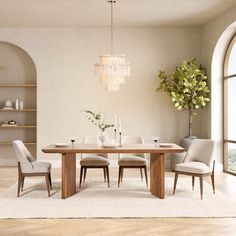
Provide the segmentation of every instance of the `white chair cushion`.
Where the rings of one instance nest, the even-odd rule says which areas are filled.
[[[206,164],[199,162],[183,162],[185,163],[176,164],[175,167],[175,171],[185,172],[189,173],[200,174],[206,174],[211,172],[212,171]]]
[[[120,166],[142,166],[146,165],[146,159],[141,157],[135,156],[129,155],[131,156],[126,156],[119,159],[118,164]]]
[[[24,172],[22,171],[24,173],[46,173],[50,172],[51,168],[51,163],[45,162],[31,162],[32,168],[30,169],[25,170]]]
[[[82,166],[96,166],[105,165],[109,165],[109,163],[108,159],[103,157],[94,155],[95,156],[88,156],[81,159],[80,164]]]

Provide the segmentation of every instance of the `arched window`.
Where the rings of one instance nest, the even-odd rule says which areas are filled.
[[[224,68],[224,171],[231,173],[236,174],[236,34],[230,42],[225,55]],[[216,113],[212,115],[217,115]]]

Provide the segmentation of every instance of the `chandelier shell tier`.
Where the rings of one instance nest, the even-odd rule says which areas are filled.
[[[95,66],[95,72],[101,83],[105,84],[106,87],[108,91],[118,91],[121,84],[125,83],[125,78],[130,75],[130,63],[126,61],[125,56],[126,55],[102,55],[99,57],[99,61]]]

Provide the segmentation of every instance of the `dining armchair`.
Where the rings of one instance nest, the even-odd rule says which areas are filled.
[[[201,199],[203,199],[203,177],[207,176],[211,176],[211,180],[213,189],[213,193],[215,193],[215,187],[214,174],[215,162],[213,159],[214,140],[204,139],[195,139],[192,143],[187,152],[186,157],[183,163],[177,164],[176,163],[174,171],[175,173],[174,186],[173,190],[173,194],[175,194],[178,177],[179,174],[192,176],[192,188],[194,191],[194,187],[195,177],[199,177],[200,183],[200,191]]]
[[[18,164],[18,180],[17,197],[21,196],[20,195],[20,191],[23,191],[25,177],[27,177],[44,176],[46,180],[46,185],[49,198],[50,196],[50,189],[52,189],[51,172],[51,164],[47,162],[40,162],[35,159],[28,150],[24,144],[21,140],[16,140],[12,142],[13,144],[13,148],[15,152]]]
[[[89,154],[82,154],[82,158],[80,161],[81,168],[80,171],[80,186],[79,184],[80,188],[82,183],[82,177],[84,183],[86,178],[87,169],[102,168],[103,170],[104,177],[104,181],[105,183],[107,179],[108,187],[110,187],[109,172],[109,166],[108,155],[105,153],[93,153]],[[97,145],[97,137],[95,136],[85,136],[83,142],[85,144],[93,144]]]
[[[148,187],[147,168],[146,158],[145,154],[139,153],[133,153],[131,154],[119,154],[118,167],[119,165],[118,182],[118,186],[119,188],[121,181],[122,183],[123,177],[124,169],[129,168],[136,168],[140,169],[141,180],[143,181],[143,174],[142,170],[144,169],[144,171],[146,182],[146,186]],[[142,138],[143,137],[129,136],[123,136],[122,139],[122,144],[143,144],[144,142]]]

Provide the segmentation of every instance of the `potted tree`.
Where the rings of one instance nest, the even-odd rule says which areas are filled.
[[[164,71],[160,71],[158,77],[160,79],[160,83],[156,91],[165,91],[170,96],[173,103],[177,110],[182,111],[187,110],[189,117],[188,132],[188,136],[192,136],[192,116],[197,114],[196,111],[201,108],[204,108],[210,100],[209,97],[209,88],[207,84],[207,78],[202,67],[197,65],[197,62],[195,58],[188,61],[184,61],[181,65],[176,68],[175,72],[168,74]]]
[[[205,107],[210,100],[209,97],[209,88],[207,82],[207,76],[206,76],[203,68],[197,64],[197,60],[194,58],[188,61],[184,61],[180,66],[179,65],[173,73],[168,74],[164,71],[160,71],[158,77],[160,81],[157,91],[165,91],[170,96],[173,103],[177,110],[182,111],[187,111],[189,116],[188,129],[188,136],[184,137],[189,141],[182,141],[183,146],[187,149],[190,144],[193,137],[192,134],[192,117],[197,114],[197,110]]]

